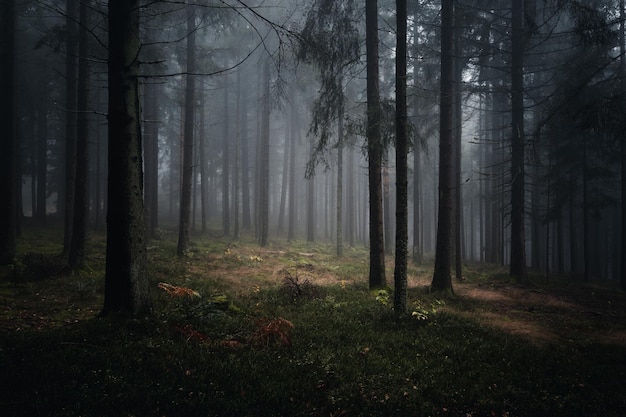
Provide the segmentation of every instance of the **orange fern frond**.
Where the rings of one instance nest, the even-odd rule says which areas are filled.
[[[158,284],[158,288],[162,289],[169,295],[173,297],[183,297],[187,296],[191,298],[196,297],[200,297],[200,294],[196,291],[189,288],[176,286],[167,283],[161,282]]]

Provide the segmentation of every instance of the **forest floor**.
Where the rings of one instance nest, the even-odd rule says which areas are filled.
[[[5,370],[0,382],[11,388],[0,393],[0,415],[195,415],[269,415],[390,415],[394,409],[407,415],[512,416],[541,415],[623,415],[626,405],[621,393],[626,387],[626,295],[610,282],[583,283],[556,276],[548,282],[536,274],[527,288],[511,280],[502,267],[477,264],[465,265],[463,282],[454,282],[454,295],[429,294],[432,266],[409,264],[409,317],[397,320],[391,310],[392,291],[367,291],[367,249],[346,247],[343,258],[336,258],[333,245],[273,240],[269,248],[259,248],[254,242],[197,237],[188,258],[177,259],[173,234],[166,232],[149,246],[150,274],[154,285],[155,313],[146,325],[122,325],[96,318],[102,305],[105,242],[103,236],[90,237],[89,269],[70,275],[59,259],[55,233],[30,232],[20,242],[20,258],[12,267],[0,269],[0,365]],[[156,285],[160,282],[200,291],[203,301],[173,300]],[[124,364],[131,349],[139,356],[126,368],[140,367],[135,376],[122,369],[112,376],[116,361]],[[387,282],[393,282],[393,260],[388,257]],[[119,398],[104,407],[101,393]],[[183,369],[183,379],[169,363],[184,354],[175,367]],[[212,396],[195,397],[209,386],[214,387]],[[260,336],[273,349],[257,349]],[[148,394],[130,383],[152,386]],[[160,399],[163,395],[177,397],[166,405]],[[213,376],[194,374],[201,368]],[[147,396],[147,405],[133,403]],[[69,382],[52,388],[60,378]]]

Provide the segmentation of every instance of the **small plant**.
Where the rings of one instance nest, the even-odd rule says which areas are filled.
[[[319,289],[307,279],[301,280],[297,274],[294,277],[288,270],[283,270],[285,274],[283,281],[283,288],[287,295],[294,301],[305,298],[319,298]]]
[[[445,305],[445,301],[436,299],[438,300],[431,301],[430,305],[424,305],[423,301],[417,300],[413,303],[413,307],[411,315],[415,320],[424,321],[430,319],[432,315],[436,314],[438,307]]]
[[[162,289],[169,295],[175,298],[187,297],[192,298],[196,297],[200,298],[200,293],[196,291],[189,288],[176,286],[163,282],[158,283],[158,288]]]
[[[385,306],[389,305],[390,298],[390,294],[388,290],[384,289],[382,289],[376,291],[376,301],[383,306]]]
[[[291,332],[294,328],[293,323],[288,320],[281,317],[273,319],[264,318],[256,321],[256,330],[250,339],[251,344],[258,347],[268,347],[272,344],[276,346],[290,347],[292,345],[291,336]]]

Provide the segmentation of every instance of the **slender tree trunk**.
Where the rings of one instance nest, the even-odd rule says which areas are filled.
[[[394,309],[397,314],[404,314],[407,310],[407,278],[408,244],[408,157],[407,118],[407,105],[406,101],[407,91],[407,68],[407,0],[396,0],[397,18],[396,76],[396,205],[396,227],[395,250],[394,287]]]
[[[292,121],[286,119],[285,124],[285,128],[283,163],[281,181],[281,186],[280,201],[277,232],[279,236],[283,233],[285,218],[287,199],[287,193],[289,178],[289,160],[291,141],[290,134]],[[294,97],[292,93],[290,97]]]
[[[289,208],[288,233],[287,240],[292,242],[295,238],[296,218],[297,214],[296,209],[296,173],[295,166],[297,127],[297,113],[296,106],[292,105],[290,111],[291,126],[290,133],[290,141],[291,143],[289,151]]]
[[[89,10],[90,6],[85,0],[80,2],[79,13],[80,24],[79,35],[79,57],[77,103],[78,114],[77,119],[76,152],[76,171],[74,201],[74,213],[72,231],[72,238],[69,253],[68,263],[71,269],[75,270],[85,267],[85,250],[89,200],[88,191],[89,161],[89,135],[88,114],[89,80],[88,42]]]
[[[356,190],[354,154],[352,147],[348,147],[348,169],[347,192],[347,209],[348,239],[350,247],[355,247],[356,225],[357,218],[355,209],[356,203]]]
[[[310,176],[307,180],[307,207],[306,234],[306,238],[307,242],[315,242],[315,213],[316,209],[315,192],[315,176]],[[312,137],[309,148],[309,159],[310,161],[314,150],[314,140]]]
[[[230,144],[229,117],[229,81],[226,74],[224,77],[224,129],[223,146],[222,169],[222,213],[223,233],[226,237],[230,235],[230,228],[231,224],[230,213]]]
[[[0,265],[7,265],[13,263],[16,253],[17,192],[16,155],[17,145],[15,123],[15,53],[15,0],[5,0],[0,3],[0,124],[3,128],[0,132],[0,194],[3,200],[0,206]]]
[[[146,220],[147,234],[148,238],[153,238],[158,224],[158,155],[159,149],[158,145],[159,127],[159,86],[155,83],[150,82],[145,85],[144,89],[145,105],[145,123],[144,146],[145,168],[145,194]]]
[[[241,169],[242,175],[241,179],[242,187],[242,225],[244,230],[251,230],[252,226],[251,211],[250,182],[249,178],[250,166],[249,156],[248,115],[248,104],[247,106],[248,97],[247,88],[242,87],[241,108]]]
[[[235,141],[234,162],[233,185],[233,205],[234,227],[233,236],[236,240],[240,238],[240,188],[239,175],[240,166],[239,151],[241,136],[241,91],[242,87],[241,76],[241,71],[237,71],[236,101],[236,132]]]
[[[524,110],[523,95],[524,91],[523,80],[523,33],[524,11],[524,0],[513,0],[512,7],[512,57],[511,68],[512,86],[511,90],[512,112],[511,192],[511,244],[510,275],[516,278],[520,283],[528,284],[526,260],[524,214],[524,180]]]
[[[38,110],[39,113],[37,134],[38,139],[37,154],[36,158],[37,162],[37,167],[36,174],[37,178],[36,185],[37,183],[36,206],[37,210],[34,214],[38,225],[45,226],[47,217],[47,206],[46,202],[47,194],[47,137],[48,133],[47,108],[47,90],[48,78],[44,76],[42,79],[42,90],[41,88],[42,98],[41,103],[39,103]]]
[[[133,314],[145,313],[151,308],[150,285],[147,274],[147,263],[143,199],[142,153],[138,83],[139,65],[139,0],[110,0],[108,9],[109,25],[109,47],[108,51],[109,97],[109,171],[107,217],[107,242],[104,303],[102,315],[114,312]]]
[[[195,70],[195,11],[193,7],[187,6],[187,29],[189,34],[187,38],[187,70],[185,94],[185,109],[182,157],[182,175],[180,199],[179,228],[179,233],[177,249],[177,254],[180,258],[187,253],[190,243],[189,234],[190,228],[193,167],[194,114],[195,92],[195,78],[192,74]]]
[[[440,113],[439,172],[439,196],[438,223],[434,273],[431,287],[432,291],[452,291],[451,272],[451,244],[452,206],[453,168],[452,158],[453,150],[453,121],[454,77],[454,47],[453,30],[454,0],[442,0],[441,13],[441,31],[442,35],[441,44],[441,80]]]
[[[369,233],[370,249],[369,287],[372,289],[386,287],[385,267],[384,234],[382,200],[382,180],[381,176],[382,166],[383,147],[381,137],[381,112],[379,88],[378,28],[378,17],[377,0],[366,0],[366,22],[367,88],[367,150],[369,161],[368,166],[369,192],[370,202],[369,206],[370,220],[370,229]]]
[[[205,117],[205,109],[202,104],[200,107],[199,144],[200,162],[200,172],[201,216],[201,233],[205,234],[209,228],[207,226],[209,209],[208,194],[208,188],[209,184],[207,168],[208,161],[207,160],[207,140],[206,135],[207,133]],[[201,89],[200,93],[202,96],[200,100],[201,104],[204,100],[204,94]]]
[[[343,168],[344,160],[343,156],[344,140],[344,125],[343,120],[344,116],[343,93],[342,91],[342,98],[338,108],[338,120],[337,133],[338,137],[337,146],[337,161],[338,165],[337,174],[337,184],[336,207],[336,253],[338,257],[343,257],[343,190]],[[338,81],[342,85],[342,80]]]
[[[270,63],[268,57],[264,63],[263,76],[263,82],[261,106],[261,124],[259,154],[259,160],[260,164],[259,171],[259,234],[258,239],[261,247],[266,247],[269,243],[269,174],[270,144]]]
[[[63,195],[64,199],[63,209],[64,217],[64,236],[62,253],[62,257],[65,258],[69,255],[72,237],[75,183],[76,175],[76,133],[77,113],[76,109],[77,97],[76,63],[78,43],[77,38],[77,0],[66,0],[66,24],[67,28],[66,41],[66,118],[65,126],[66,130],[65,156],[65,171]]]
[[[454,87],[454,107],[453,111],[454,117],[454,148],[453,152],[454,156],[454,204],[454,245],[455,277],[458,282],[463,280],[462,264],[463,258],[463,202],[461,178],[462,162],[462,97],[461,92],[463,69],[464,66],[462,54],[461,35],[462,33],[461,10],[455,7],[454,15],[454,31],[455,35],[454,44],[455,53],[454,58],[454,70],[455,74]]]
[[[621,146],[621,258],[620,288],[626,292],[626,138],[622,137],[620,142]],[[621,87],[622,93],[626,92],[626,29],[625,22],[626,18],[625,1],[620,0],[619,6],[620,8],[620,61]],[[622,99],[622,109],[626,110],[626,99]]]

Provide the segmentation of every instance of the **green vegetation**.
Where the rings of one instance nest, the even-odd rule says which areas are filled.
[[[102,302],[103,277],[101,244],[90,256],[90,269],[75,277],[54,266],[54,248],[44,246],[41,236],[29,236],[20,244],[46,256],[22,256],[20,264],[3,270],[0,286],[0,415],[12,416],[338,416],[620,416],[626,408],[626,332],[624,295],[604,288],[562,283],[523,289],[495,276],[501,273],[499,268],[468,267],[466,283],[456,285],[456,295],[442,299],[428,293],[426,287],[432,268],[410,265],[409,316],[397,318],[391,310],[392,290],[368,291],[366,250],[347,250],[341,261],[333,256],[333,246],[277,242],[262,250],[249,241],[230,242],[225,239],[196,239],[189,258],[178,260],[171,237],[164,231],[162,240],[153,242],[149,251],[155,306],[152,316],[125,321],[115,317],[97,318]],[[49,277],[33,273],[41,263],[48,268]]]

